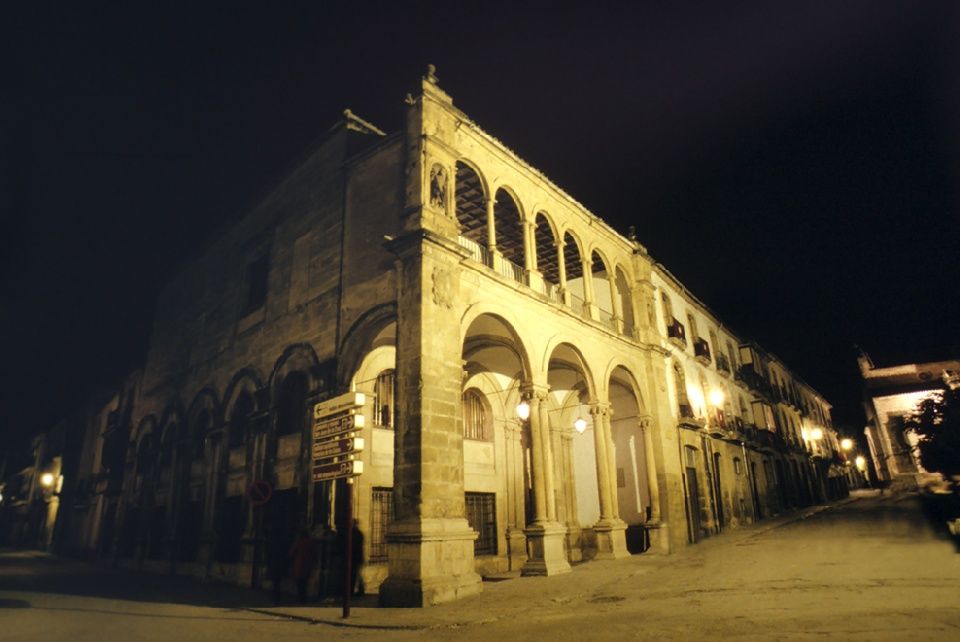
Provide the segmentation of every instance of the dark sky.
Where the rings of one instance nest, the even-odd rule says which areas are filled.
[[[882,362],[945,357],[959,353],[960,12],[949,2],[761,2],[698,5],[634,3],[614,10],[595,2],[576,10],[489,2],[309,4],[163,3],[151,8],[26,2],[7,22],[12,64],[2,85],[0,210],[3,214],[0,443],[10,445],[72,409],[98,386],[112,384],[144,360],[157,289],[173,270],[255,202],[347,107],[390,132],[398,128],[404,94],[431,61],[457,106],[621,232],[633,224],[648,250],[737,331],[757,340],[833,401],[838,422],[860,426],[854,343]]]

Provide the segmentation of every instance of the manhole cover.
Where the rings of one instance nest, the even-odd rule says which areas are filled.
[[[624,601],[626,597],[620,596],[598,596],[589,599],[588,602],[593,603],[614,603]]]

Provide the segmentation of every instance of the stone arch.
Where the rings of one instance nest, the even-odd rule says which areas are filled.
[[[489,187],[479,167],[470,160],[461,158],[457,160],[455,167],[455,210],[461,236],[485,248],[488,246],[488,236],[487,203],[490,197]]]
[[[363,360],[371,349],[377,347],[375,343],[378,337],[382,336],[383,330],[397,321],[397,309],[395,303],[388,303],[371,308],[362,314],[348,329],[340,343],[338,353],[336,379],[336,387],[340,390],[346,390]]]
[[[294,372],[301,372],[307,377],[307,387],[306,394],[315,394],[325,383],[322,378],[319,360],[313,348],[309,343],[304,342],[287,346],[276,362],[271,373],[269,387],[272,399],[275,404],[282,385],[287,376]]]
[[[616,495],[619,516],[627,525],[627,545],[630,552],[643,552],[643,534],[641,525],[653,514],[656,477],[650,474],[653,463],[648,460],[647,436],[643,431],[649,429],[649,418],[646,414],[637,379],[628,367],[618,363],[609,372],[605,380],[611,411],[610,422],[614,465],[618,481]]]
[[[516,329],[517,325],[513,313],[504,307],[494,304],[476,304],[468,307],[461,318],[461,346],[465,343],[469,330],[478,319],[485,316],[495,319],[502,325],[513,344],[522,365],[521,374],[524,379],[528,380],[534,375],[529,351]]]
[[[519,199],[511,187],[503,185],[498,187],[495,193],[494,214],[494,223],[496,239],[496,248],[505,260],[522,270],[525,265],[525,253],[524,226],[525,216]]]
[[[572,230],[565,230],[562,234],[562,242],[566,281],[565,288],[569,297],[569,303],[575,312],[579,314],[585,314],[586,289],[583,266],[584,260],[583,256],[584,244]]]
[[[257,411],[265,410],[261,391],[264,390],[263,379],[255,368],[248,366],[235,373],[228,384],[224,393],[223,410],[222,416],[224,421],[228,420],[239,395],[244,392],[251,394],[257,402]]]
[[[590,400],[595,402],[599,397],[600,388],[594,375],[595,368],[591,366],[581,350],[576,345],[576,339],[562,334],[558,334],[549,338],[544,349],[540,372],[548,373],[550,362],[558,348],[565,346],[576,355],[577,363],[583,370],[584,374],[587,394]]]
[[[600,248],[592,248],[590,255],[591,279],[593,290],[593,301],[599,312],[600,321],[608,325],[612,325],[614,313],[614,305],[613,300],[614,292],[613,281],[614,277],[610,267],[611,263],[609,259]]]
[[[556,292],[561,282],[560,275],[560,254],[558,228],[547,212],[540,210],[534,215],[534,251],[536,259],[535,264],[543,279],[546,286],[546,293],[553,299],[552,293]]]

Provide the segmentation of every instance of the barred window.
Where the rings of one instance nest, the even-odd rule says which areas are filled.
[[[466,514],[468,522],[471,528],[478,532],[479,536],[474,543],[474,555],[497,555],[497,531],[495,497],[495,493],[480,493],[466,492],[465,496]]]
[[[380,373],[377,377],[374,389],[374,424],[379,427],[384,428],[394,428],[395,372],[391,368]]]
[[[392,488],[375,488],[372,491],[370,531],[370,547],[369,562],[385,562],[388,558],[386,536],[387,527],[393,520],[393,511]]]
[[[482,394],[477,389],[470,389],[463,394],[463,413],[464,439],[487,441],[493,439],[489,425],[489,417]]]

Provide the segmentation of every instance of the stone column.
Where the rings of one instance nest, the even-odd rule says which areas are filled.
[[[582,259],[582,266],[584,290],[584,300],[588,316],[593,320],[599,320],[599,312],[598,307],[595,302],[595,298],[594,285],[592,271],[592,261],[589,259]]]
[[[492,196],[486,200],[487,241],[487,247],[491,255],[497,251],[496,242],[495,219],[495,200]]]
[[[528,559],[522,570],[523,575],[553,575],[571,571],[566,555],[566,528],[555,521],[556,513],[552,446],[546,409],[547,387],[543,386],[527,385],[523,395],[530,405],[530,427],[534,464],[535,520],[525,531],[527,537]]]
[[[559,274],[559,288],[563,303],[568,306],[570,305],[570,298],[567,286],[567,278],[565,264],[565,250],[562,238],[557,245],[558,266]]]
[[[536,249],[535,223],[528,221],[523,221],[525,254],[525,268],[528,274],[528,284],[533,290],[542,291],[542,274],[539,270]]]
[[[616,280],[616,269],[613,275],[608,274],[608,281],[611,298],[612,313],[616,327],[617,333],[623,333],[624,317],[622,306],[622,302]]]
[[[651,417],[643,417],[638,421],[643,434],[645,466],[651,505],[651,510],[650,521],[657,523],[660,521],[660,503],[659,492],[655,462],[655,457],[651,432]]]
[[[524,533],[525,519],[524,499],[526,490],[524,486],[524,459],[522,447],[522,426],[510,420],[506,420],[504,427],[506,457],[505,457],[507,500],[507,523],[506,534],[509,570],[519,570],[527,559]]]
[[[597,472],[601,514],[600,519],[594,526],[597,542],[597,559],[613,559],[629,556],[626,546],[625,530],[627,525],[619,519],[616,501],[616,484],[614,455],[609,422],[609,403],[597,403],[590,409],[593,416]]]
[[[395,520],[387,531],[389,567],[387,580],[380,587],[380,603],[386,606],[420,607],[450,601],[481,592],[481,580],[474,568],[473,543],[477,536],[466,521],[464,499],[463,440],[460,416],[462,366],[459,330],[461,309],[457,264],[466,254],[453,239],[425,230],[417,230],[396,239],[390,247],[397,257],[397,354],[396,363],[397,413],[394,460],[394,498]]]

